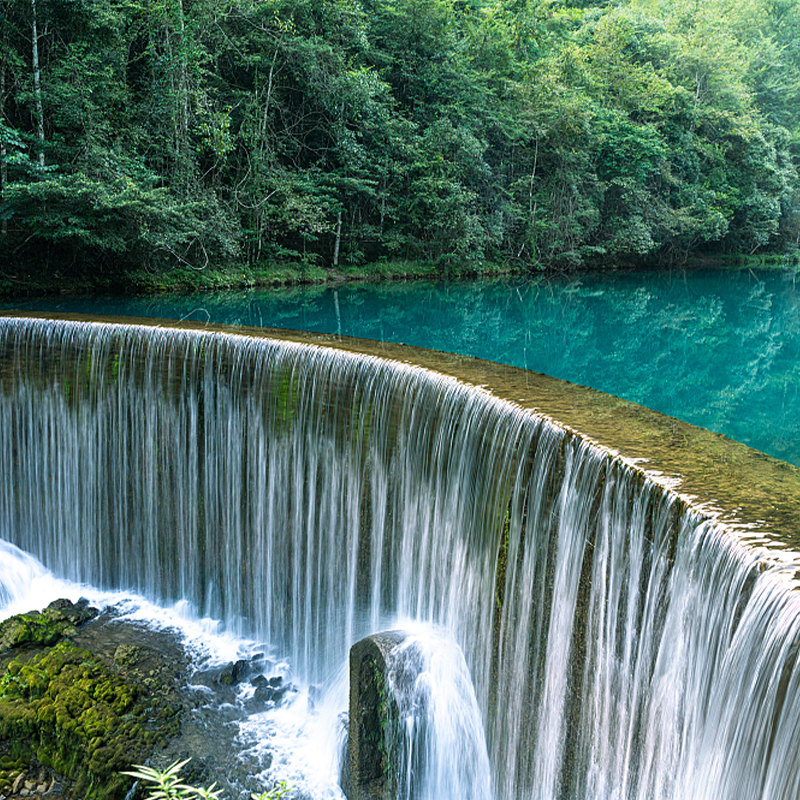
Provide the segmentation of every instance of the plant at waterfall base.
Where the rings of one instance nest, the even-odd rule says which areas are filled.
[[[141,765],[134,765],[134,770],[121,773],[133,777],[146,783],[153,784],[148,793],[145,800],[217,800],[222,796],[222,789],[216,789],[216,781],[207,787],[195,787],[181,782],[180,772],[190,759],[182,761],[176,761],[163,770]],[[289,788],[285,781],[280,781],[271,791],[258,794],[251,794],[252,800],[278,800],[289,792]]]
[[[288,793],[291,790],[285,781],[280,781],[272,790],[257,795],[253,793],[251,796],[251,800],[278,800]]]
[[[134,770],[122,773],[147,783],[154,784],[147,796],[147,800],[188,800],[192,798],[201,798],[205,800],[213,800],[220,797],[222,790],[215,789],[215,782],[206,788],[194,787],[181,783],[180,770],[187,764],[190,759],[182,761],[176,761],[164,770],[154,768],[141,765],[134,765]]]

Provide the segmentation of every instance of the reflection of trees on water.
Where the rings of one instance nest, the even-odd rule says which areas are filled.
[[[717,273],[629,274],[510,282],[420,283],[343,286],[337,289],[342,334],[464,353],[531,369],[602,390],[722,433],[800,466],[800,290],[790,273]],[[313,288],[155,299],[61,304],[59,310],[173,317],[331,332],[339,328],[332,289]]]
[[[800,379],[796,366],[800,355],[800,298],[794,285],[780,276],[768,276],[760,282],[751,275],[714,277],[688,276],[685,283],[680,279],[622,277],[598,292],[599,281],[582,281],[582,291],[554,295],[549,303],[574,307],[567,325],[581,327],[579,336],[566,338],[550,329],[566,322],[562,307],[534,316],[530,326],[535,332],[533,339],[551,343],[540,351],[556,354],[549,361],[533,366],[545,372],[590,385],[725,434],[800,465],[800,413],[797,409]],[[568,341],[571,345],[558,352],[558,346]]]

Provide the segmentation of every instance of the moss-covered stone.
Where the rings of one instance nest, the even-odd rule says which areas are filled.
[[[136,666],[137,648],[126,649],[121,663],[85,649],[64,638],[75,626],[71,608],[50,607],[40,614],[21,615],[7,630],[17,631],[26,625],[32,636],[14,644],[10,653],[0,663],[0,795],[9,794],[18,776],[34,761],[75,783],[69,795],[87,800],[122,800],[133,782],[119,773],[135,763],[144,763],[152,753],[180,731],[181,704],[174,692],[174,680],[145,675]],[[50,643],[57,632],[60,640],[54,645]]]
[[[388,676],[393,662],[392,652],[405,638],[403,631],[389,631],[371,635],[359,641],[350,649],[350,698],[348,754],[341,779],[345,796],[350,800],[388,800],[404,794],[397,781],[399,748],[397,738],[399,713],[396,701],[390,692]]]
[[[74,604],[67,600],[62,599],[52,602],[43,612],[35,611],[13,616],[0,623],[0,653],[27,644],[50,646],[55,644],[63,638],[76,634],[78,626],[97,616],[98,610],[89,606],[84,602]]]

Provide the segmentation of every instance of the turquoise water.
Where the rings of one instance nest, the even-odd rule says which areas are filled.
[[[392,341],[466,354],[526,368],[605,391],[724,434],[781,459],[800,465],[800,282],[793,273],[705,272],[662,274],[585,275],[575,278],[504,282],[414,283],[350,286],[150,298],[47,299],[5,302],[0,308],[136,315],[300,329]]]

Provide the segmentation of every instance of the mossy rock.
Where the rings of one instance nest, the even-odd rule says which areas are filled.
[[[10,792],[17,777],[26,770],[28,763],[26,759],[22,757],[14,758],[6,753],[0,759],[0,795],[6,795]]]
[[[132,783],[132,779],[119,773],[135,763],[143,763],[151,753],[179,730],[181,717],[162,692],[154,692],[135,676],[121,673],[118,668],[67,640],[32,656],[26,653],[11,661],[0,679],[0,737],[10,748],[8,764],[0,763],[8,778],[19,761],[34,757],[45,766],[75,782],[74,793],[85,800],[122,800]]]
[[[76,634],[78,626],[96,617],[99,612],[81,600],[76,605],[65,599],[53,601],[43,612],[35,611],[13,616],[0,623],[0,654],[23,645],[31,645],[52,646],[63,638]]]
[[[141,657],[141,648],[133,645],[123,645],[118,646],[115,650],[113,656],[113,661],[121,667],[128,669],[135,666]]]

